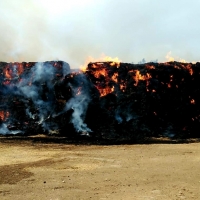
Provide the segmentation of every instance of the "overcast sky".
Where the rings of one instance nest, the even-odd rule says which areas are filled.
[[[108,56],[116,57],[125,62],[132,62],[136,63],[145,58],[146,61],[157,60],[161,62],[167,61],[166,56],[171,50],[171,56],[178,60],[182,58],[189,62],[200,60],[200,14],[199,10],[200,6],[200,0],[0,0],[0,61],[32,61],[63,60],[69,63],[72,68],[77,68],[90,56],[97,58],[101,57],[102,53]]]

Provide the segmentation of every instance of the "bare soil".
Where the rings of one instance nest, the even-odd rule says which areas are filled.
[[[6,139],[0,138],[0,200],[64,200],[68,199],[73,200],[84,199],[82,200],[95,199],[113,199],[156,200],[195,199],[200,199],[200,143],[173,143],[148,144],[128,145],[90,145],[84,144],[80,145],[74,144],[64,144],[44,142],[35,142],[34,140]]]

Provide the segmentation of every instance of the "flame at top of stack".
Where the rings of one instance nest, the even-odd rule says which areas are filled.
[[[147,134],[160,135],[170,131],[180,133],[195,135],[195,129],[200,131],[200,99],[199,95],[200,75],[200,63],[193,64],[176,62],[158,63],[134,64],[115,62],[99,62],[89,63],[87,68],[82,72],[72,73],[69,68],[65,66],[65,62],[59,61],[52,61],[38,64],[36,63],[0,63],[1,76],[0,77],[1,84],[0,89],[0,114],[1,120],[8,124],[9,131],[13,126],[10,124],[15,124],[15,128],[25,126],[27,131],[29,127],[43,127],[39,131],[43,129],[48,131],[57,130],[61,132],[71,131],[71,123],[76,127],[76,132],[93,131],[106,137],[110,134],[106,131],[108,127],[116,127],[108,129],[116,136],[125,135],[131,132],[132,136],[143,133]],[[118,133],[119,128],[122,133]]]

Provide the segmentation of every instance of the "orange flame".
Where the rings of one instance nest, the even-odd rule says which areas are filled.
[[[120,65],[120,60],[117,58],[113,58],[106,56],[105,56],[100,59],[95,59],[91,57],[90,56],[88,60],[87,58],[86,64],[81,67],[82,71],[86,72],[86,68],[89,63],[89,65],[88,72],[93,74],[93,76],[97,79],[95,85],[98,90],[99,90],[100,94],[101,97],[106,95],[110,93],[117,95],[118,88],[119,89],[123,92],[127,91],[126,90],[126,80],[122,80],[119,76],[118,72],[119,71],[114,68],[111,67],[114,66],[118,68]],[[150,83],[150,79],[153,77],[147,72],[150,72],[156,68],[157,67],[150,64],[152,63],[148,63],[146,64],[145,65],[145,70],[133,69],[128,70],[129,76],[133,78],[134,82],[134,86],[138,86],[139,82],[142,81],[145,85],[146,83],[146,91],[150,91],[154,93],[158,91],[150,89],[148,87]],[[190,73],[188,74],[193,75],[193,65],[190,63],[185,63],[186,61],[182,59],[179,58],[179,62],[183,62],[178,64],[174,63],[174,68],[179,69],[185,69]],[[169,82],[167,83],[161,82],[161,84],[165,85],[169,88],[173,87],[174,76],[170,74],[169,78]],[[169,52],[166,57],[169,61],[175,61],[175,59],[171,56],[171,52]],[[171,66],[171,63],[167,62],[163,64],[167,66]],[[196,101],[190,101],[193,105]],[[178,88],[178,85],[175,85],[176,88]],[[107,61],[106,65],[104,62],[106,62]]]
[[[191,67],[191,64],[188,64],[186,67],[187,70],[189,71],[190,75],[193,75],[193,71]]]
[[[134,70],[135,72],[135,76],[133,77],[136,83],[135,82],[134,86],[137,86],[139,81],[141,80],[145,80],[148,81],[151,77],[152,76],[148,73],[144,75],[141,75],[139,70]],[[147,85],[148,87],[148,83],[147,81]]]
[[[192,103],[190,104],[195,104],[195,100],[193,99],[192,98],[190,102]]]
[[[174,62],[176,60],[183,63],[186,63],[187,61],[181,58],[177,57],[175,58],[171,56],[172,52],[171,54],[171,50],[170,53],[169,51],[165,57],[166,58],[168,62]]]
[[[167,84],[168,88],[171,88],[171,84],[169,83]]]
[[[107,86],[106,88],[101,88],[97,86],[96,87],[98,90],[100,94],[100,97],[106,96],[106,95],[111,93],[114,92],[114,86],[112,87]]]
[[[23,63],[9,63],[3,70],[4,75],[7,79],[11,79],[16,76],[18,76],[22,74],[24,70],[23,65]]]
[[[111,77],[114,82],[117,83],[118,81],[118,73],[114,73],[112,77]]]
[[[118,68],[121,61],[118,57],[113,58],[108,56],[106,56],[103,54],[99,57],[101,58],[96,58],[98,59],[91,57],[93,56],[88,56],[88,57],[83,65],[80,66],[80,70],[84,72],[86,71],[87,67],[88,64],[92,62],[111,62],[110,65],[113,66],[118,66]]]
[[[99,72],[99,70],[94,72],[94,76],[97,78],[99,78],[101,76],[107,77],[107,72],[105,68],[101,69]]]
[[[11,79],[12,77],[12,72],[10,68],[8,67],[10,66],[6,66],[3,70],[4,75],[7,79]]]
[[[0,120],[5,121],[9,116],[9,112],[5,111],[0,111]]]
[[[23,65],[22,63],[18,63],[17,65],[17,69],[18,75],[21,75],[22,74],[24,70]]]

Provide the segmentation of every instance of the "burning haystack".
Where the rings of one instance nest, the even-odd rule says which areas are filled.
[[[83,71],[72,72],[68,64],[62,61],[53,61],[41,63],[0,63],[0,134],[13,134],[20,133],[24,134],[53,133],[69,136],[84,134],[99,138],[116,139],[136,139],[153,136],[184,137],[199,137],[200,125],[200,63],[193,64],[176,62],[160,63],[132,64],[113,62],[101,62],[89,63],[87,68]]]

